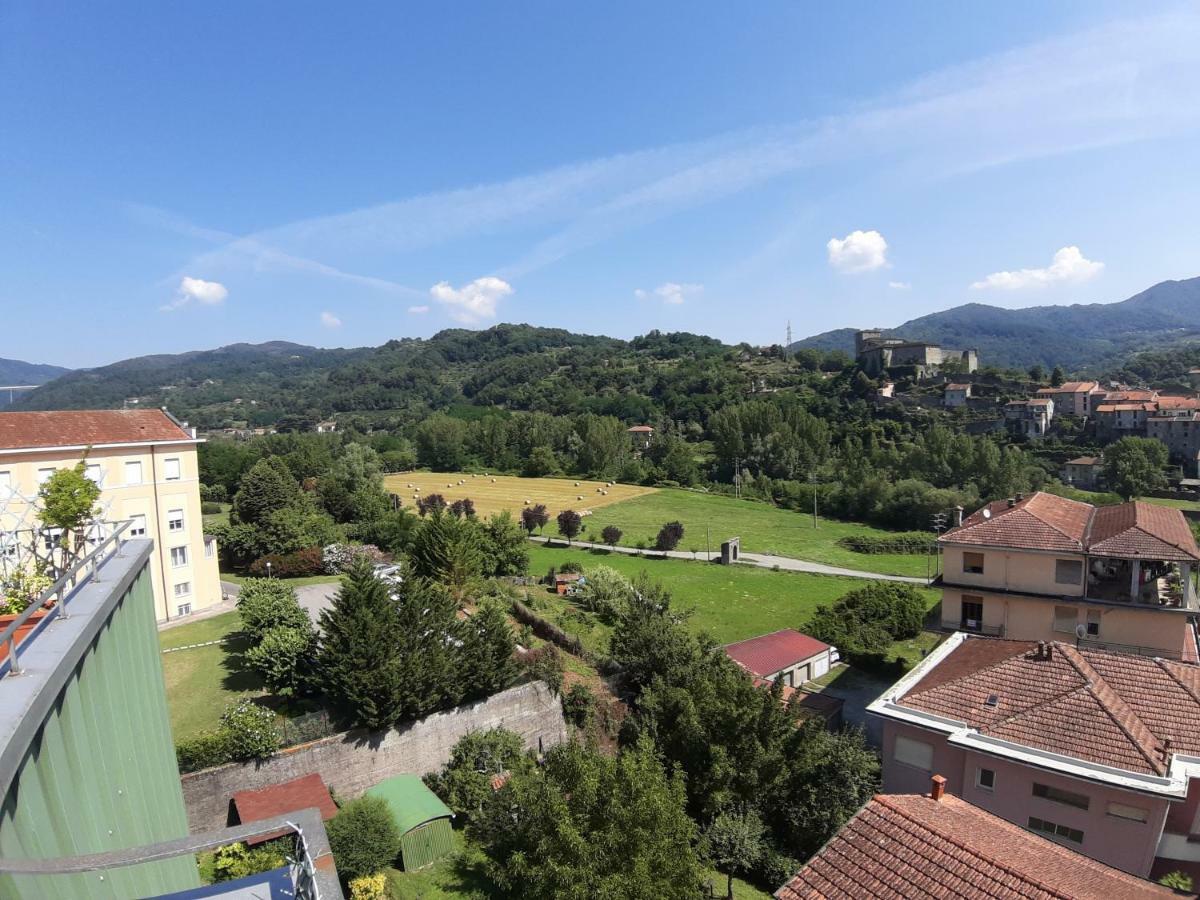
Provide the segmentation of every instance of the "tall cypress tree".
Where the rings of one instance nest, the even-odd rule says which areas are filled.
[[[398,638],[394,650],[402,694],[401,701],[404,717],[416,718],[458,703],[464,697],[471,672],[465,664],[465,629],[457,617],[458,603],[448,590],[440,584],[418,577],[408,576],[400,588],[395,601],[395,608],[398,621]]]
[[[390,727],[402,717],[405,704],[405,672],[401,665],[401,645],[404,632],[396,603],[390,598],[388,587],[375,576],[368,561],[360,559],[345,576],[330,608],[322,611],[320,618],[321,636],[316,679],[319,686],[342,716],[355,724],[374,729]]]
[[[469,696],[488,697],[508,687],[516,677],[518,667],[514,657],[515,645],[512,628],[505,613],[495,601],[485,601],[465,624],[466,637],[463,649],[468,657],[467,664],[472,674],[469,686]]]

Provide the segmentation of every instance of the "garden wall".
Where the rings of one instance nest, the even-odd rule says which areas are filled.
[[[385,732],[349,731],[287,749],[264,761],[231,764],[190,773],[181,778],[191,832],[225,827],[229,820],[231,795],[237,791],[265,787],[317,772],[329,788],[341,798],[353,798],[389,776],[402,773],[426,774],[445,765],[456,742],[469,731],[503,727],[520,734],[530,750],[547,749],[565,741],[567,736],[560,700],[540,681],[514,687],[477,703],[464,705]]]

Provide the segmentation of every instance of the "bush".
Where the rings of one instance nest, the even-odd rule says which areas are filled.
[[[321,551],[323,571],[327,574],[338,575],[345,573],[359,558],[364,557],[373,564],[383,563],[383,554],[378,547],[372,544],[360,544],[336,543],[325,546]]]
[[[275,713],[246,698],[225,709],[221,717],[222,729],[225,733],[231,759],[240,761],[268,758],[280,748],[280,734],[277,726]]]
[[[616,620],[628,607],[629,600],[633,592],[632,584],[621,574],[610,567],[601,565],[590,568],[587,572],[584,582],[578,590],[578,601],[581,606],[596,614],[603,620],[610,623]]]
[[[312,547],[285,554],[269,554],[253,561],[248,568],[249,575],[261,578],[269,575],[277,578],[307,577],[323,574],[325,569],[320,548]],[[269,562],[271,569],[266,568]]]
[[[272,870],[285,865],[287,848],[279,846],[284,842],[272,841],[250,849],[245,843],[237,842],[219,847],[215,852],[212,867],[212,877],[215,882],[225,882]]]
[[[371,875],[361,876],[349,881],[350,895],[349,900],[386,900],[387,877],[382,872]]]
[[[304,681],[311,668],[315,636],[311,627],[299,628],[287,626],[278,626],[263,632],[260,641],[245,652],[245,660],[263,679],[267,687],[273,694],[283,697],[294,697],[302,692]]]
[[[220,502],[212,501],[203,501],[201,504],[201,513],[204,515],[211,515],[220,514],[223,510]]]
[[[657,535],[655,549],[666,552],[675,550],[682,539],[684,534],[684,527],[680,522],[676,521],[664,524]]]
[[[582,574],[583,570],[583,566],[580,562],[573,560],[568,560],[561,565],[557,571],[561,574]],[[550,581],[553,582],[553,576]]]
[[[1159,884],[1177,891],[1191,893],[1193,890],[1193,877],[1181,871],[1176,870],[1162,876],[1159,880]]]
[[[299,604],[293,588],[277,579],[249,579],[242,584],[237,600],[237,607],[243,629],[256,644],[267,631],[275,627],[308,628],[311,624],[308,614]]]
[[[601,532],[601,538],[603,542],[611,547],[619,543],[623,533],[620,528],[614,525],[606,525]]]
[[[920,632],[925,616],[925,602],[920,592],[911,584],[891,582],[874,582],[840,597],[832,606],[819,606],[807,626],[809,633],[821,640],[834,645],[851,657],[882,657],[894,641],[915,637]]]
[[[837,543],[846,549],[862,554],[920,554],[930,552],[935,546],[935,541],[931,535],[918,532],[911,532],[882,537],[866,535],[853,535],[840,538]]]
[[[562,698],[563,714],[566,720],[580,729],[585,729],[594,715],[596,702],[594,694],[589,687],[581,682],[576,682],[566,693]]]
[[[231,760],[230,746],[227,732],[221,731],[202,733],[196,737],[179,742],[176,746],[177,762],[181,773],[192,772],[225,764]]]
[[[553,693],[557,694],[561,691],[564,665],[558,648],[552,644],[548,644],[528,652],[522,657],[521,662],[525,665],[527,672],[532,680],[540,680],[546,683]]]
[[[225,485],[221,484],[211,485],[207,485],[201,484],[199,490],[202,502],[208,502],[220,504],[229,502],[229,493]]]
[[[386,802],[381,798],[366,795],[349,802],[326,825],[329,842],[340,875],[348,882],[379,873],[392,864],[399,854],[401,834]]]

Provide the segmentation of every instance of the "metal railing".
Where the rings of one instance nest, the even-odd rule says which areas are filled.
[[[943,620],[941,626],[943,630],[952,631],[961,631],[972,634],[977,634],[991,636],[1003,637],[1005,633],[1005,629],[1003,625],[980,625],[976,627],[968,627],[962,623],[953,621]]]
[[[69,617],[69,601],[76,588],[86,581],[95,582],[99,580],[99,568],[115,553],[119,553],[123,535],[132,522],[127,520],[114,523],[111,533],[103,535],[102,530],[89,530],[80,549],[88,551],[83,555],[75,554],[64,561],[65,571],[53,584],[32,601],[0,635],[0,647],[6,647],[7,671],[0,671],[0,677],[20,674],[18,632],[41,608],[54,609],[57,618]]]
[[[1082,638],[1076,637],[1075,642],[1078,649],[1092,649],[1126,654],[1177,660],[1182,659],[1182,652],[1164,649],[1118,643],[1094,638]]]

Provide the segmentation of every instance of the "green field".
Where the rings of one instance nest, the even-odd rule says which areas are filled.
[[[308,585],[321,584],[332,584],[340,581],[341,576],[337,575],[323,575],[276,579],[294,588]],[[220,572],[220,579],[226,582],[241,585],[250,577],[227,572]]]
[[[640,557],[600,551],[533,546],[530,553],[530,574],[539,575],[572,559],[587,568],[598,564],[607,565],[632,578],[643,571],[664,582],[678,608],[693,610],[688,624],[698,632],[707,632],[722,644],[782,629],[803,627],[817,606],[830,603],[842,595],[869,582],[859,579],[787,572],[748,566],[726,566],[683,560]],[[566,630],[578,635],[588,649],[606,653],[609,628],[589,615],[573,611],[572,604],[537,585],[529,589],[531,598],[542,612]],[[941,596],[936,590],[921,589],[932,608]],[[908,657],[911,648],[896,646],[897,652]],[[919,648],[911,650],[919,657]]]
[[[218,640],[232,635],[231,639],[219,644],[161,654],[166,685],[172,732],[176,742],[193,737],[202,731],[215,728],[226,705],[244,697],[262,696],[265,692],[257,674],[241,669],[239,657],[246,644],[239,634],[240,622],[237,612],[230,612],[159,632],[160,646],[164,649]]]
[[[811,514],[783,509],[765,503],[677,489],[664,489],[655,493],[600,508],[584,520],[586,530],[581,539],[599,542],[603,527],[612,523],[624,532],[620,544],[635,548],[640,540],[652,547],[660,527],[668,521],[680,521],[686,530],[678,550],[695,551],[703,558],[707,542],[714,554],[719,553],[721,541],[739,535],[743,552],[786,556],[840,567],[882,573],[925,577],[928,563],[925,555],[859,554],[837,545],[838,538],[854,535],[887,536],[891,533],[858,523],[819,518],[816,529]],[[554,534],[553,523],[545,531]]]

